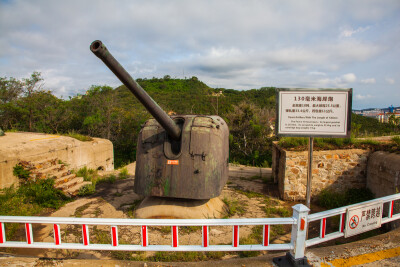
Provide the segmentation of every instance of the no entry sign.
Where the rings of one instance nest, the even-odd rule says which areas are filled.
[[[283,136],[327,137],[350,137],[351,113],[352,93],[352,89],[277,89],[277,134]]]
[[[346,238],[350,236],[356,235],[363,232],[378,228],[381,226],[383,203],[379,202],[373,204],[359,205],[347,209],[345,235]]]

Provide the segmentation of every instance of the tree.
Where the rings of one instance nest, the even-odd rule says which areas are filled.
[[[28,110],[29,127],[29,131],[33,131],[33,120],[34,104],[33,94],[36,92],[41,91],[42,87],[43,84],[39,83],[43,80],[41,77],[41,73],[37,72],[33,72],[30,78],[24,78],[22,83],[23,87],[23,93],[26,99],[26,107]]]
[[[391,114],[388,119],[388,123],[393,126],[399,125],[400,123],[400,117],[396,117],[395,114]]]
[[[272,131],[271,124],[271,119],[275,117],[273,110],[269,110],[265,108],[260,108],[250,103],[244,101],[234,106],[232,111],[226,115],[230,131],[230,146],[231,158],[238,161],[243,164],[266,165],[266,161],[270,162],[271,136]]]
[[[0,103],[5,104],[5,103],[9,103],[15,100],[20,96],[23,91],[23,89],[22,82],[11,77],[8,79],[5,77],[0,77]]]

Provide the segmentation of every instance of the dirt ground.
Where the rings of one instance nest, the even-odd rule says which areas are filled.
[[[243,258],[237,253],[226,253],[217,260],[185,262],[146,262],[146,258],[154,256],[156,252],[124,252],[118,255],[105,251],[62,250],[40,249],[8,249],[0,254],[0,266],[98,266],[101,262],[101,266],[249,266],[273,266],[272,259],[285,254],[281,252],[265,251],[260,253],[257,257]],[[98,186],[96,194],[88,197],[79,198],[51,214],[46,214],[42,216],[65,217],[132,218],[134,214],[134,209],[139,203],[142,198],[133,192],[134,172],[134,165],[128,165],[129,178],[110,183],[105,183]],[[282,217],[282,214],[267,212],[269,207],[286,213],[287,217],[291,216],[291,207],[298,203],[289,203],[281,201],[277,198],[277,188],[264,180],[252,178],[240,178],[230,177],[220,197],[232,207],[236,209],[236,213],[229,218],[249,218]],[[305,254],[313,266],[318,266],[322,263],[339,258],[349,259],[358,255],[377,251],[378,256],[381,250],[399,247],[400,231],[397,230],[352,243],[338,245],[333,242],[330,247],[327,241],[323,247],[310,247]],[[210,244],[232,244],[232,227],[210,227]],[[149,244],[171,245],[170,227],[152,227],[149,231]],[[200,229],[179,227],[179,241],[180,245],[201,244],[201,234]],[[119,227],[119,235],[120,243],[140,244],[140,227]],[[111,243],[109,226],[90,227],[90,243]],[[53,242],[53,236],[52,225],[34,225],[34,241]],[[73,226],[61,226],[62,237],[65,242],[81,242],[81,229]],[[290,242],[290,229],[277,229],[275,235],[271,232],[271,243],[285,243]],[[384,259],[374,255],[373,262],[366,266],[398,266],[399,258]],[[254,227],[240,227],[240,238],[245,240],[254,233]],[[25,240],[23,228],[18,236],[19,240]],[[102,175],[118,174],[119,170],[111,172],[106,172]],[[127,255],[137,260],[125,261]],[[319,227],[315,225],[310,227],[310,232]],[[314,213],[320,210],[314,206]],[[342,240],[335,240],[340,244]]]
[[[132,164],[127,166],[129,177],[112,183],[104,183],[97,186],[95,194],[87,197],[78,198],[74,201],[67,204],[55,212],[45,216],[58,217],[122,218],[133,218],[135,209],[142,198],[133,192],[135,166]],[[219,197],[231,206],[234,210],[229,218],[266,218],[266,206],[272,206],[287,210],[291,214],[291,205],[277,199],[277,189],[260,179],[231,177]],[[45,249],[14,249],[9,252],[21,255],[49,258],[99,259],[112,259],[114,255],[106,251],[80,251]],[[209,237],[210,245],[217,244],[232,244],[232,226],[210,227]],[[201,227],[179,227],[179,245],[201,245]],[[149,244],[171,245],[171,234],[170,227],[149,227]],[[119,243],[141,244],[140,227],[118,227]],[[90,226],[90,243],[111,243],[109,226]],[[61,231],[63,242],[82,242],[80,226],[61,225]],[[34,240],[38,242],[53,242],[53,232],[52,225],[34,225]],[[276,237],[271,236],[271,243],[286,243],[290,241],[289,229],[278,229],[279,233]],[[241,240],[245,239],[253,233],[254,226],[244,226],[239,228]],[[228,254],[222,259],[236,258],[239,254]],[[102,175],[106,176],[111,174],[118,175],[119,170],[111,172],[103,172]],[[154,256],[154,252],[146,252],[140,257]],[[20,237],[22,241],[25,237],[22,230]],[[270,217],[282,217],[272,213]]]

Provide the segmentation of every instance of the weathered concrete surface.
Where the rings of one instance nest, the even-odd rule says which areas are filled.
[[[174,199],[157,197],[146,197],[140,204],[135,213],[135,218],[148,219],[154,218],[161,219],[217,219],[225,217],[228,213],[228,209],[224,202],[218,197],[207,200]]]
[[[374,194],[376,198],[385,196],[395,194],[400,192],[400,154],[397,154],[380,151],[372,153],[368,160],[367,177],[367,186]]]
[[[50,159],[58,159],[68,164],[70,169],[78,169],[84,166],[94,169],[114,170],[113,145],[109,140],[97,138],[93,138],[93,141],[83,142],[70,137],[37,133],[20,132],[12,133],[12,132],[0,137],[0,188],[5,188],[18,183],[18,179],[13,174],[13,167],[21,160],[36,162],[44,161]]]
[[[372,153],[368,160],[367,177],[367,186],[374,194],[376,198],[384,197],[385,196],[395,194],[400,192],[400,154],[397,154],[380,151]],[[399,213],[400,211],[400,204],[397,200],[393,206],[393,210],[394,214]],[[396,221],[389,224],[391,228],[396,228],[400,227],[400,221]],[[387,203],[384,208],[384,215],[386,215],[388,210]]]

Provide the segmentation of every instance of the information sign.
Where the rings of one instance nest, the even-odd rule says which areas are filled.
[[[345,238],[351,236],[374,229],[379,228],[381,225],[382,213],[383,205],[382,201],[377,203],[364,205],[360,205],[353,207],[347,209],[346,221],[345,232]]]
[[[329,137],[350,137],[351,113],[352,93],[352,89],[277,89],[277,134],[283,136]]]

